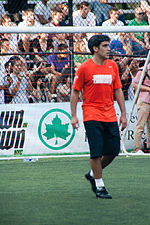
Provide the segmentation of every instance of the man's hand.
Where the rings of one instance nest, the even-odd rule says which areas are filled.
[[[77,116],[72,116],[71,123],[74,129],[78,129],[79,127],[79,122]]]
[[[121,126],[121,131],[122,131],[126,128],[127,124],[126,114],[124,113],[122,113],[120,119],[119,126]]]

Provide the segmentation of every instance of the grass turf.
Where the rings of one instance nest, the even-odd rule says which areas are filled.
[[[150,165],[150,158],[145,156],[136,156],[132,157],[118,156],[111,165],[104,170],[103,176],[106,187],[111,194],[113,198],[112,200],[96,199],[90,188],[90,184],[85,180],[84,175],[89,169],[89,158],[73,158],[41,159],[35,163],[31,162],[24,163],[23,160],[4,161],[0,161],[0,225],[95,225],[99,224],[104,225],[150,225]]]

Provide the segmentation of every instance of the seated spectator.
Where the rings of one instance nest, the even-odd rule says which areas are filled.
[[[133,78],[136,74],[139,68],[139,65],[136,59],[129,58],[127,65],[123,69],[123,73],[121,75],[121,82],[123,86],[122,87],[123,92],[124,94],[125,100],[127,100],[131,99],[131,95],[133,96],[132,80]],[[130,95],[129,97],[129,93],[130,91]]]
[[[112,7],[109,11],[109,18],[111,18],[102,23],[102,26],[109,28],[111,26],[124,26],[124,23],[122,21],[118,20],[119,12],[118,14],[118,9],[114,7]],[[111,39],[112,40],[118,38],[118,35],[115,33],[107,33],[107,34]]]
[[[29,102],[31,103],[36,102],[40,102],[38,103],[43,102],[41,103],[46,102],[44,103],[49,102],[51,102],[52,98],[52,96],[48,87],[48,78],[38,78],[37,82],[36,83],[36,88],[35,86],[33,93],[32,91],[32,95],[30,95],[30,99]]]
[[[30,75],[29,75],[33,86],[36,90],[37,88],[37,82],[40,78],[43,81],[47,79],[48,79],[49,82],[48,85],[51,93],[53,93],[55,89],[55,83],[56,83],[58,74],[60,75],[62,74],[60,74],[56,71],[55,71],[51,65],[52,64],[48,64],[45,62],[38,62],[37,64],[37,68],[30,72]]]
[[[50,24],[48,25],[53,26],[60,26],[61,23],[63,18],[63,14],[62,10],[58,7],[54,7],[52,10],[52,19]]]
[[[98,0],[94,1],[96,0],[90,2],[90,8],[91,12],[93,12],[96,17],[96,24],[97,26],[101,26],[103,22],[109,19],[109,11],[111,7],[112,6],[106,3],[108,1],[106,0]]]
[[[39,35],[37,34],[26,34],[24,33],[19,35],[19,49],[21,52],[30,53],[28,52],[33,52],[33,50],[31,44],[33,40],[34,39]],[[34,13],[32,9],[29,9],[25,10],[23,18],[23,22],[20,22],[18,25],[18,27],[22,27],[21,28],[29,26],[31,27],[31,26],[35,27],[39,27],[40,25],[35,19]],[[28,58],[30,58],[29,54],[27,57]]]
[[[4,55],[2,54],[10,53],[10,49],[9,40],[5,38],[1,38],[3,39],[0,39],[0,54],[1,52],[0,59],[0,70],[2,73],[3,75],[5,72],[5,63],[9,60],[11,56],[9,55]]]
[[[42,24],[42,25],[50,23],[52,18],[52,12],[50,6],[47,4],[48,0],[42,0],[40,1],[39,1],[36,5],[34,9],[34,12],[36,16],[38,22]]]
[[[63,68],[68,65],[69,61],[69,59],[68,54],[63,53],[66,52],[68,52],[68,46],[64,44],[60,44],[59,46],[58,44],[58,48],[57,51],[61,54],[53,55],[49,55],[47,59],[47,63],[52,65],[52,66],[55,70],[56,71],[60,73],[61,73]]]
[[[10,33],[12,34],[8,33],[6,33],[2,35],[4,39],[5,38],[9,40],[10,53],[11,52],[18,52],[18,35],[16,34]],[[10,16],[7,14],[3,15],[2,15],[0,24],[2,25],[0,26],[6,26],[4,27],[11,26],[16,26],[16,24],[14,24],[11,20]]]
[[[110,45],[110,49],[121,53],[121,54],[125,54],[132,55],[133,53],[132,41],[130,33],[118,33],[118,38],[116,39],[111,40]]]
[[[43,53],[48,52],[52,52],[53,50],[53,40],[48,37],[48,33],[39,33],[38,37],[34,39],[31,45],[33,49],[33,52],[37,53],[38,52],[42,53],[43,51]],[[34,55],[35,62],[44,61],[48,60],[47,59],[47,55],[45,54],[36,55],[38,54]]]
[[[124,96],[125,100],[128,100],[128,90],[130,86],[132,81],[131,72],[132,71],[134,70],[134,65],[135,64],[131,63],[133,59],[130,57],[124,57],[122,58],[118,52],[114,52],[114,54],[117,54],[113,56],[113,60],[117,63],[119,71],[119,73],[122,85],[122,89]]]
[[[83,39],[82,39],[76,42],[74,48],[74,52],[84,53],[82,54],[74,54],[74,64],[76,70],[84,61],[85,61],[90,58],[92,58],[92,55],[87,54],[83,54],[88,52],[87,51],[86,45]]]
[[[68,26],[69,24],[69,8],[67,3],[66,2],[62,2],[64,3],[60,4],[59,8],[60,7],[62,11],[62,20],[60,24],[60,26]]]
[[[68,50],[69,48],[69,41],[66,39],[67,35],[66,33],[58,33],[55,35],[55,39],[53,43],[54,51],[55,53],[57,50],[59,45],[62,44],[66,44],[64,45],[68,46]]]
[[[133,43],[133,50],[136,54],[137,55],[147,55],[148,53],[148,49],[150,49],[149,36],[150,35],[146,32],[138,32],[134,33],[131,33],[131,35]],[[143,19],[144,13],[140,7],[136,7],[138,8],[135,8],[135,18],[130,21],[128,25],[131,26],[139,26],[148,25]]]
[[[131,62],[130,67],[130,73],[132,81],[133,81],[134,78],[139,70],[140,64],[140,63],[137,59],[133,59]],[[134,89],[132,85],[132,83],[131,83],[128,89],[128,100],[133,100],[134,96]]]
[[[15,56],[14,55],[11,59],[11,63],[12,71],[11,75],[10,75],[12,79],[12,83],[9,89],[10,92],[13,97],[11,103],[29,103],[28,96],[30,93],[31,92],[32,94],[33,88],[33,87],[30,80],[29,75],[24,69],[23,61],[19,57]]]
[[[53,90],[51,90],[51,92],[53,95],[56,90],[57,83],[59,78],[60,75],[61,77],[61,73],[63,69],[64,68],[68,67],[69,63],[69,59],[68,54],[65,53],[66,52],[68,53],[68,46],[67,46],[64,44],[60,44],[58,47],[57,53],[58,51],[59,53],[60,54],[50,55],[48,56],[47,61],[48,64],[51,64],[51,68],[56,72],[56,76],[54,77],[53,78]]]
[[[69,102],[70,100],[70,90],[71,92],[70,85],[71,85],[70,82],[71,80],[69,75],[65,76],[63,76],[63,81],[61,82],[63,82],[61,86],[60,84],[57,88],[57,92],[56,90],[57,94],[57,102]]]
[[[19,13],[23,11],[21,10],[26,10],[28,7],[27,0],[8,0],[8,13],[13,16],[13,20],[18,26],[18,24],[21,20],[23,18],[20,18],[20,14]]]
[[[61,75],[58,80],[58,84],[56,92],[57,94],[57,102],[65,102],[70,101],[70,91],[71,79],[73,80],[75,74],[75,70],[70,68],[69,66],[65,68],[62,71]]]
[[[140,6],[142,10],[146,15],[147,17],[148,23],[150,26],[150,0],[141,0],[141,6]]]
[[[7,71],[5,69],[5,65],[9,60],[10,56],[8,55],[0,55],[0,104],[4,104],[5,102],[5,90],[7,90],[11,84],[12,80],[11,81],[10,76],[8,76]],[[6,39],[1,39],[0,42],[0,52],[1,54],[6,53],[8,53],[9,49],[9,41]]]
[[[5,10],[2,2],[0,2],[0,19],[1,21],[1,16],[6,14],[6,11]]]
[[[38,78],[45,79],[47,75],[48,76],[50,80],[52,75],[50,74],[52,73],[51,69],[51,65],[46,63],[47,62],[39,62],[38,61],[37,66],[33,71],[31,71],[29,76],[30,76],[31,81],[34,88],[36,88],[37,84],[37,80],[40,79]]]
[[[96,19],[95,15],[91,12],[90,13],[89,3],[86,1],[82,1],[84,2],[81,2],[80,6],[80,10],[78,10],[74,12],[73,13],[73,26],[96,26]]]
[[[101,26],[103,22],[109,19],[109,10],[113,7],[107,3],[109,1],[105,0],[93,0],[90,2],[90,6],[91,12],[93,12],[96,17],[96,24],[97,26]],[[119,17],[118,19],[122,21],[125,25],[126,24],[125,20],[125,16],[123,12],[121,11],[123,10],[119,10],[118,13],[119,13]]]

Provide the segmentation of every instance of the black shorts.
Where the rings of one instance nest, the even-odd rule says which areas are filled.
[[[93,158],[100,157],[104,155],[111,155],[116,156],[119,154],[120,150],[120,136],[118,124],[117,122],[104,122],[96,121],[90,120],[92,121],[88,121],[84,122],[86,133],[88,140],[90,151],[90,157]]]

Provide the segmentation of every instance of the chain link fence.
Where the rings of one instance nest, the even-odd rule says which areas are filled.
[[[65,102],[70,100],[70,95],[71,87],[75,72],[84,61],[92,57],[88,48],[88,41],[93,33],[76,33],[72,34],[64,33],[39,33],[35,34],[23,33],[4,33],[0,32],[0,104],[23,103],[54,102]],[[7,0],[9,1],[0,1],[0,15],[1,27],[6,26],[23,27],[32,26],[30,27],[51,26],[49,27],[58,26],[101,26],[105,27],[114,26],[122,26],[137,25],[135,18],[139,21],[140,25],[149,25],[149,15],[144,8],[140,8],[141,4],[139,0],[134,1],[130,0],[108,0],[86,1],[82,2],[77,0],[59,1],[54,0],[50,1],[43,0],[31,1]],[[124,95],[126,100],[133,99],[134,93],[131,84],[133,78],[139,69],[143,65],[149,49],[149,33],[139,32],[137,28],[137,33],[108,33],[111,39],[110,46],[112,59],[115,60],[118,65],[123,88]],[[79,99],[82,101],[82,97]]]

